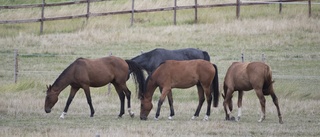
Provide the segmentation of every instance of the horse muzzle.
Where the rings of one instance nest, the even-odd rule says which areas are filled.
[[[145,116],[140,116],[140,120],[147,120],[147,117]]]
[[[45,109],[45,110],[46,113],[50,113],[51,111],[51,109]]]

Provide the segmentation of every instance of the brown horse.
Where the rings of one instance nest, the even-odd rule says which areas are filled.
[[[199,116],[202,105],[205,100],[205,95],[207,100],[207,111],[204,120],[207,120],[210,115],[210,111],[212,99],[212,95],[214,99],[213,106],[217,108],[219,96],[219,88],[217,68],[216,65],[212,64],[208,61],[199,59],[197,60],[179,61],[171,60],[167,60],[162,64],[147,78],[146,83],[146,88],[144,92],[140,92],[141,105],[140,118],[142,120],[146,120],[153,106],[152,103],[152,97],[154,93],[156,88],[159,87],[163,90],[160,98],[158,102],[158,106],[155,118],[157,120],[160,114],[161,106],[167,94],[171,112],[169,118],[170,120],[174,115],[173,102],[171,88],[189,88],[195,85],[197,85],[199,99],[199,103],[195,113],[193,119]]]
[[[121,117],[124,113],[124,108],[125,96],[128,101],[128,111],[131,117],[135,115],[131,110],[130,100],[131,92],[127,87],[126,82],[129,77],[129,71],[132,71],[135,79],[135,83],[139,85],[139,90],[143,90],[144,86],[145,79],[142,69],[134,62],[130,60],[124,60],[118,57],[110,56],[96,59],[92,59],[78,58],[63,71],[53,84],[52,86],[47,87],[47,94],[45,100],[45,112],[50,113],[52,108],[58,100],[58,96],[62,90],[63,90],[69,85],[71,86],[71,90],[66,105],[62,114],[59,118],[64,118],[68,110],[69,106],[78,90],[81,88],[84,90],[91,112],[90,116],[93,117],[95,111],[92,105],[90,91],[89,87],[101,87],[109,83],[113,84],[117,92],[121,102],[120,109],[120,114],[117,116]]]
[[[232,95],[235,91],[239,91],[238,100],[238,116],[236,120],[238,121],[240,120],[241,112],[242,101],[243,91],[246,91],[254,89],[260,101],[262,114],[258,122],[262,122],[265,118],[265,103],[266,101],[264,95],[271,95],[274,103],[277,109],[280,124],[283,123],[278,103],[278,99],[274,92],[273,85],[272,77],[272,73],[270,67],[264,63],[260,62],[243,63],[239,62],[234,62],[229,68],[226,74],[224,82],[224,96],[222,93],[224,100],[223,104],[226,115],[226,120],[231,120],[230,114],[232,110]]]

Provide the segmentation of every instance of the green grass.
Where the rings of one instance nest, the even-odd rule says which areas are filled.
[[[135,14],[135,21],[134,26],[130,26],[131,15],[115,15],[90,18],[88,22],[84,19],[79,19],[45,22],[43,35],[39,35],[40,23],[10,24],[0,24],[0,136],[94,136],[98,134],[102,136],[316,136],[320,134],[318,129],[320,116],[319,103],[320,92],[318,92],[320,79],[319,67],[320,51],[319,6],[312,6],[312,17],[308,18],[307,5],[285,5],[282,14],[278,14],[278,5],[264,5],[262,6],[245,6],[241,8],[240,20],[235,18],[235,7],[229,7],[206,9],[199,9],[198,24],[193,23],[194,14],[192,10],[178,10],[177,25],[173,25],[173,11]],[[191,118],[194,113],[198,100],[196,88],[184,89],[173,89],[173,96],[176,115],[172,121],[166,120],[170,110],[167,101],[163,104],[159,121],[153,120],[160,92],[156,91],[153,100],[153,107],[148,121],[139,121],[140,102],[134,93],[132,100],[132,109],[135,113],[135,118],[130,118],[127,113],[120,119],[116,118],[119,112],[120,102],[113,86],[110,95],[107,87],[97,88],[91,88],[93,105],[96,111],[94,119],[89,117],[89,108],[82,89],[77,93],[64,120],[58,119],[65,106],[69,93],[69,86],[60,94],[58,102],[49,115],[44,112],[44,104],[46,85],[52,84],[62,71],[78,57],[98,58],[99,57],[113,55],[128,59],[158,47],[170,49],[176,49],[192,47],[208,51],[212,62],[218,65],[219,73],[220,91],[222,91],[223,79],[227,69],[233,61],[241,61],[241,53],[244,53],[246,61],[261,61],[261,55],[265,54],[266,62],[272,67],[275,83],[274,88],[279,99],[280,107],[285,124],[278,124],[277,113],[270,96],[266,97],[267,103],[266,107],[267,117],[263,123],[258,123],[260,109],[260,105],[254,91],[245,92],[242,111],[242,117],[240,122],[228,122],[223,119],[225,115],[222,105],[222,97],[218,108],[213,108],[209,122],[201,121],[204,115],[206,104],[202,108],[199,119],[192,121]],[[114,10],[130,9],[130,2],[124,1],[112,1],[93,4],[95,12]],[[38,16],[38,9],[26,9],[22,10],[1,10],[0,17],[7,19]],[[83,6],[65,6],[67,7],[47,9],[47,15],[54,16],[55,12],[60,15],[76,14],[70,8],[80,12],[84,11]],[[19,68],[18,83],[14,83],[13,79],[14,57],[14,48],[19,50]],[[174,4],[166,1],[138,1],[140,8],[144,6],[153,7]],[[9,1],[0,1],[0,5],[8,5],[26,3],[38,3],[42,1],[24,1],[13,0]],[[135,94],[133,80],[128,80],[128,86]],[[234,106],[236,103],[238,94],[234,94]],[[236,115],[236,108],[232,115]]]

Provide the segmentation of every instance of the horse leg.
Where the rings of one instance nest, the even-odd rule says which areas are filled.
[[[230,117],[231,112],[233,108],[232,105],[232,95],[234,91],[229,89],[225,89],[227,90],[223,104],[226,115],[226,119],[225,117],[226,120],[231,120]]]
[[[173,104],[172,92],[169,92],[167,96],[169,104],[170,110],[170,116],[167,118],[171,120],[174,115],[175,115],[174,111]],[[162,87],[159,87],[160,93],[161,95],[162,93]]]
[[[91,112],[90,117],[93,117],[95,112],[93,107],[91,98],[89,86],[84,86],[83,89],[84,89],[87,100],[88,105],[89,103],[90,110]]]
[[[155,118],[155,120],[158,120],[158,118],[160,114],[161,107],[167,94],[172,91],[170,90],[172,89],[169,89],[163,88],[162,93],[158,102],[158,106]]]
[[[113,84],[116,90],[120,100],[120,112],[118,116],[118,118],[121,118],[124,113],[124,107],[125,99],[125,95],[122,88],[118,85],[120,84],[114,83]]]
[[[238,115],[236,121],[239,121],[242,114],[242,113],[241,109],[242,105],[243,91],[238,91]]]
[[[206,121],[210,120],[209,119],[210,114],[211,110],[212,95],[210,91],[210,87],[205,89],[204,90],[206,95],[207,103],[207,111],[206,115],[203,120]]]
[[[170,116],[168,118],[169,120],[173,120],[172,119],[175,114],[173,106],[173,101],[172,92],[169,92],[167,96],[170,108]]]
[[[197,85],[198,94],[199,100],[198,105],[195,113],[193,117],[191,118],[194,119],[196,118],[199,117],[199,114],[204,101],[205,101],[204,92],[204,91],[200,83],[198,84]]]
[[[71,88],[69,96],[65,107],[64,110],[60,116],[61,119],[65,119],[64,118],[67,113],[69,106],[71,103],[76,93],[79,89],[80,88],[72,87],[71,85]]]
[[[124,90],[128,103],[127,101],[128,108],[128,112],[131,118],[135,117],[134,116],[134,112],[131,111],[131,92],[125,85],[124,89],[126,90]]]
[[[282,118],[280,110],[278,103],[278,99],[274,92],[271,92],[270,94],[277,109],[279,119],[279,123],[282,124],[283,124]]]
[[[266,101],[262,91],[262,89],[255,89],[257,95],[260,101],[261,109],[261,116],[259,120],[258,121],[258,122],[262,122],[265,118],[265,103]]]

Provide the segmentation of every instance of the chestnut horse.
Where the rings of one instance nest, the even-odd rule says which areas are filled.
[[[226,120],[231,120],[230,114],[233,108],[232,105],[232,95],[235,91],[239,91],[238,100],[238,116],[236,121],[240,121],[242,101],[243,91],[248,91],[254,89],[258,98],[259,98],[261,106],[261,117],[258,122],[262,122],[265,118],[265,103],[266,101],[264,95],[271,95],[274,103],[277,109],[279,119],[279,123],[283,123],[278,103],[278,99],[274,92],[273,85],[272,77],[272,73],[270,67],[264,63],[260,62],[243,63],[239,62],[234,62],[229,68],[226,74],[224,82],[224,95],[222,94],[224,100],[223,104],[226,115]]]
[[[140,117],[141,120],[146,120],[153,106],[152,103],[152,97],[157,87],[160,87],[162,90],[160,98],[158,102],[158,106],[155,118],[157,120],[160,114],[161,106],[167,94],[171,93],[171,88],[189,88],[195,85],[197,85],[199,100],[198,106],[194,115],[192,119],[198,117],[203,103],[207,98],[207,111],[204,120],[209,120],[212,97],[214,98],[213,102],[213,106],[217,108],[219,96],[219,91],[218,74],[216,65],[212,64],[208,61],[199,59],[197,60],[180,61],[172,60],[167,60],[162,64],[147,78],[146,83],[146,90],[140,93],[141,104]],[[169,120],[174,116],[173,101],[172,96],[168,96],[168,99],[170,107],[170,113]]]
[[[121,117],[124,113],[124,108],[125,96],[127,99],[128,111],[131,117],[135,115],[131,110],[130,100],[131,92],[127,87],[126,82],[129,77],[129,71],[132,71],[134,76],[136,85],[139,84],[139,90],[143,90],[145,81],[145,78],[142,69],[134,62],[130,60],[124,60],[118,57],[110,56],[96,59],[92,59],[78,58],[63,71],[53,84],[52,86],[47,87],[47,94],[45,100],[45,112],[50,113],[52,108],[58,100],[58,96],[62,90],[63,90],[69,85],[71,86],[71,90],[66,105],[62,114],[59,118],[64,118],[68,110],[69,106],[78,90],[81,88],[84,90],[91,112],[89,117],[93,117],[95,111],[92,105],[90,91],[89,87],[101,87],[109,83],[113,84],[117,92],[121,102],[120,109],[120,114],[117,116]]]

